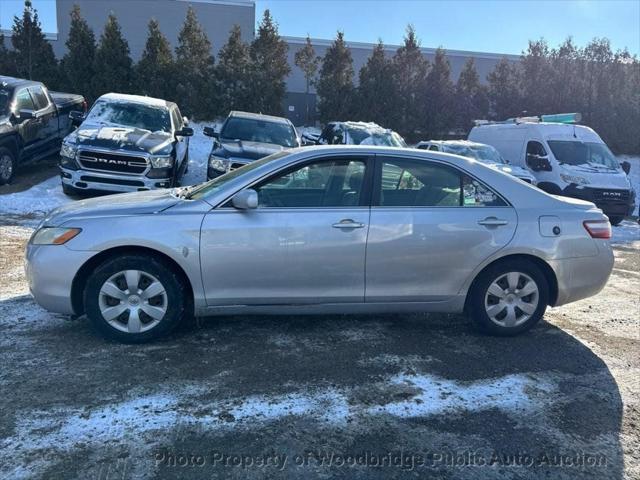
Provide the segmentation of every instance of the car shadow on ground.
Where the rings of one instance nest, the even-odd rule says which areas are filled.
[[[435,475],[439,478],[623,478],[623,456],[620,441],[622,402],[616,383],[604,362],[579,340],[545,321],[528,333],[514,338],[487,337],[472,331],[463,317],[452,315],[286,316],[247,316],[208,318],[161,341],[145,345],[125,345],[108,342],[92,332],[83,318],[73,320],[44,313],[27,296],[0,301],[0,333],[3,356],[1,449],[12,453],[12,468],[0,473],[33,472],[44,478],[93,477],[106,474],[160,478],[224,478],[323,477],[379,479]]]

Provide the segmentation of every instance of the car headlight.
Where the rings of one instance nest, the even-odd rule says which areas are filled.
[[[228,159],[222,158],[223,157],[218,157],[214,155],[210,155],[209,160],[209,167],[215,170],[222,171],[226,171],[228,163]]]
[[[152,168],[169,168],[173,166],[174,160],[172,156],[151,156],[150,161]]]
[[[75,158],[77,151],[77,146],[73,144],[71,144],[63,143],[61,147],[60,153],[61,157],[67,157],[65,158],[75,159]]]
[[[589,184],[590,182],[589,180],[583,177],[570,175],[562,174],[561,173],[561,178],[564,182],[572,184],[585,185]]]
[[[36,231],[31,239],[31,243],[34,245],[61,245],[67,242],[76,236],[82,231],[78,228],[48,227],[43,227]]]

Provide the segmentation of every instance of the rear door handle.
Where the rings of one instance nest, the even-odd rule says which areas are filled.
[[[364,223],[356,222],[351,219],[344,219],[339,222],[332,225],[333,228],[344,229],[364,228],[365,224]]]
[[[508,221],[503,219],[499,219],[495,217],[489,217],[484,219],[477,222],[480,225],[486,226],[490,227],[503,226],[508,224]]]

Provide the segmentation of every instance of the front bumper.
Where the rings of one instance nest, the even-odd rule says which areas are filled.
[[[45,309],[52,312],[71,315],[75,313],[73,309],[71,292],[73,281],[78,271],[96,252],[71,250],[63,245],[33,245],[29,244],[26,249],[25,266],[25,271],[30,291],[36,302]]]
[[[578,186],[573,184],[562,190],[562,195],[580,199],[592,202],[608,216],[624,216],[631,215],[636,207],[635,200],[635,195],[633,191],[628,189],[607,189],[586,187],[578,188]]]
[[[555,273],[558,285],[558,296],[553,306],[558,306],[593,296],[602,290],[610,277],[614,263],[614,256],[609,240],[595,240],[598,250],[598,255],[586,257],[570,258],[548,261]]]
[[[167,188],[171,186],[171,178],[151,178],[141,175],[131,175],[112,173],[108,173],[86,170],[73,170],[60,167],[62,183],[78,190],[97,190],[111,192],[123,192],[121,193],[149,190],[160,188]]]
[[[214,168],[209,165],[207,171],[207,180],[211,180],[231,171],[244,166],[252,162],[249,160],[242,160],[234,158],[226,161],[225,168],[224,170]]]

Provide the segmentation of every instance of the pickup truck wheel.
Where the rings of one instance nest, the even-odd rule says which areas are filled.
[[[184,315],[186,300],[186,292],[178,276],[170,265],[160,259],[143,255],[125,255],[109,259],[100,265],[88,279],[84,294],[85,311],[94,328],[107,337],[125,343],[143,343],[167,334],[176,327]]]
[[[622,216],[611,216],[610,215],[609,220],[612,226],[618,226],[624,219],[624,217]]]
[[[14,176],[17,169],[17,164],[16,159],[13,153],[8,149],[4,147],[0,147],[0,185],[10,183]]]
[[[490,267],[481,273],[476,280],[469,294],[468,311],[475,326],[485,333],[501,336],[512,336],[523,332],[531,328],[543,317],[549,300],[548,283],[545,276],[536,265],[525,260],[515,260],[502,262]]]

